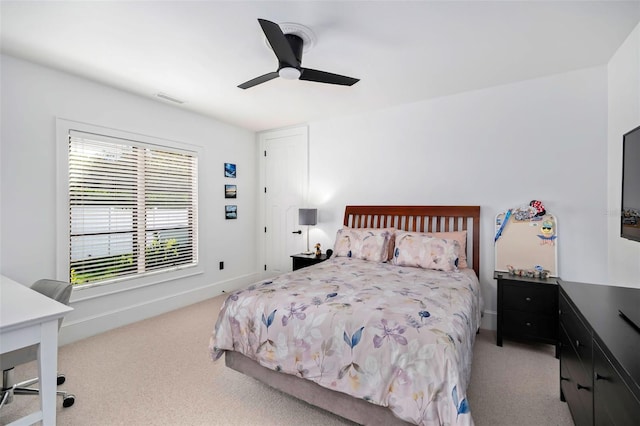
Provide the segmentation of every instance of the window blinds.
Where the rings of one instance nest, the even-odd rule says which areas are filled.
[[[197,264],[197,158],[194,152],[181,150],[100,135],[71,131],[69,135],[69,202],[70,256],[69,260],[70,280],[76,286],[161,270],[169,270]]]

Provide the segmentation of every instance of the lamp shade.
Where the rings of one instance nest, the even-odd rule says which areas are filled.
[[[299,225],[316,225],[317,223],[317,209],[310,209],[304,208],[306,209],[299,209]]]

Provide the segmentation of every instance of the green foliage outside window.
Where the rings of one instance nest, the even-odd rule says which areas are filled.
[[[94,259],[89,259],[80,261],[72,262],[70,274],[70,281],[72,285],[80,285],[109,279],[129,270],[134,274],[137,268],[134,263],[133,253],[114,256],[100,259],[105,261],[109,266],[103,268],[92,266],[99,262]]]
[[[113,277],[125,275],[128,273],[135,274],[137,270],[137,266],[134,260],[134,253],[119,255],[96,259],[92,258],[79,261],[72,262],[70,273],[70,282],[74,285],[88,284],[94,282],[107,280]],[[173,265],[179,256],[178,243],[175,238],[166,239],[162,241],[156,236],[145,249],[146,267],[150,269],[169,266]],[[96,266],[101,263],[109,266],[102,268]]]
[[[150,268],[159,267],[165,267],[171,265],[178,257],[178,244],[176,239],[172,238],[162,241],[156,236],[152,242],[145,249],[146,266]]]

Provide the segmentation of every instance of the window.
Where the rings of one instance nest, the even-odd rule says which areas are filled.
[[[70,130],[68,136],[68,155],[69,279],[73,285],[84,285],[155,272],[171,270],[197,265],[197,156],[195,152],[130,140]]]

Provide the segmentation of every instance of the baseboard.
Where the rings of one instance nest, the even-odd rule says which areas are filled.
[[[64,321],[59,334],[59,346],[64,345],[129,324],[136,322],[196,303],[222,294],[226,292],[230,292],[247,285],[260,279],[260,275],[256,273],[220,282],[213,283],[208,285],[193,289],[160,297],[140,303],[126,306],[118,309],[113,309],[90,316],[81,318],[74,321]]]
[[[486,310],[483,312],[483,316],[481,320],[481,324],[480,328],[483,329],[492,330],[496,330],[497,328],[497,312],[493,311]]]

